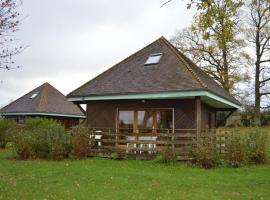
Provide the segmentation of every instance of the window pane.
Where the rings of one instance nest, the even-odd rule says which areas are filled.
[[[133,130],[134,114],[134,112],[132,111],[119,111],[118,128],[119,126],[120,131],[122,130],[132,132]]]
[[[159,110],[161,111],[157,111],[157,129],[161,129],[159,130],[166,129],[172,129],[173,127],[172,110]]]
[[[153,124],[153,115],[152,111],[138,111],[138,128],[152,128]]]
[[[153,124],[153,112],[151,111],[138,111],[138,126],[139,132],[144,132],[144,133],[148,132],[152,132]]]
[[[36,92],[32,94],[30,98],[33,99],[40,93],[38,92]]]
[[[159,63],[159,62],[161,58],[162,54],[152,54],[154,55],[150,55],[147,60],[145,64],[146,65],[155,64]]]
[[[156,110],[158,109],[153,109],[151,110],[145,110],[131,111],[133,110],[127,111],[119,111],[118,125],[119,131],[126,132],[133,132],[133,128],[138,129],[139,132],[144,133],[150,133],[154,131],[152,130],[158,130],[158,132],[162,132],[163,130],[167,132],[168,130],[173,128],[173,111],[170,109],[164,109]],[[134,115],[135,111],[138,114]],[[138,118],[134,119],[134,117],[135,116]],[[137,124],[134,124],[136,120]]]

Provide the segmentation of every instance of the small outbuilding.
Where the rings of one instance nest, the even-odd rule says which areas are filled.
[[[67,98],[59,91],[50,84],[46,82],[18,99],[12,102],[6,106],[0,109],[0,116],[6,118],[10,118],[15,119],[18,123],[23,124],[26,117],[43,117],[52,119],[60,121],[66,129],[74,125],[78,125],[81,121],[85,119],[85,113],[83,109],[77,105],[67,100]]]

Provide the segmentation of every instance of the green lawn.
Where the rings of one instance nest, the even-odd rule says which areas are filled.
[[[58,162],[48,161],[19,161],[5,159],[13,154],[7,150],[0,150],[0,199],[108,199],[112,200],[117,199],[200,199],[225,199],[270,199],[270,165],[255,166],[236,169],[222,168],[207,170],[189,167],[184,164],[165,165],[152,161],[121,160],[121,161],[105,159],[91,158],[84,160],[70,160]]]

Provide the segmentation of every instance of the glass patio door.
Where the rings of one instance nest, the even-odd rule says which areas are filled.
[[[140,111],[134,111],[137,112],[137,126],[134,128],[136,128],[138,132],[143,133],[149,133],[153,132],[156,128],[156,123],[154,123],[156,120],[155,112],[150,110],[144,110]]]
[[[123,110],[119,111],[118,116],[118,128],[120,132],[123,132],[132,133],[134,128],[134,111],[130,111]]]
[[[150,133],[159,132],[166,129],[168,130],[173,128],[173,110],[171,109],[140,109],[136,110],[119,110],[118,113],[118,121],[117,123],[119,131],[131,132]]]

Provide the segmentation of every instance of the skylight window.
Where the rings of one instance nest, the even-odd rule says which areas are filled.
[[[39,92],[35,92],[35,94],[34,92],[30,98],[33,99],[39,94]]]
[[[145,64],[146,65],[158,64],[161,58],[162,54],[163,53],[158,53],[156,54],[151,54],[148,58]]]

